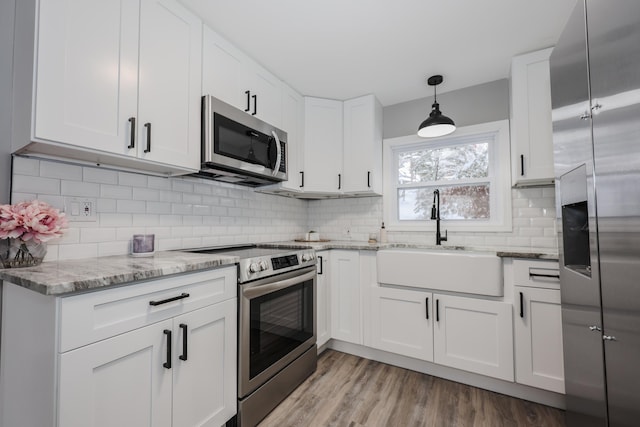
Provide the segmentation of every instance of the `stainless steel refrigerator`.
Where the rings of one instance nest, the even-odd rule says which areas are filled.
[[[551,76],[556,184],[556,198],[559,238],[563,329],[568,426],[640,426],[640,0],[580,0],[551,56]]]

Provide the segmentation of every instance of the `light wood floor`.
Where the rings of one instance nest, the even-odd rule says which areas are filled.
[[[262,422],[258,427],[307,427],[334,426],[338,427],[383,426],[403,427],[416,426],[458,427],[477,426],[499,427],[504,426],[525,426],[564,427],[564,411],[442,379],[327,349],[319,358],[317,370]]]

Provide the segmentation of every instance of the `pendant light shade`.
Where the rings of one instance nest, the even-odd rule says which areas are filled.
[[[450,118],[443,115],[439,108],[436,96],[436,86],[444,81],[442,75],[433,75],[427,81],[428,85],[434,86],[434,102],[432,105],[432,110],[428,118],[421,123],[418,130],[418,136],[423,137],[437,137],[446,135],[452,133],[456,128],[454,121]]]

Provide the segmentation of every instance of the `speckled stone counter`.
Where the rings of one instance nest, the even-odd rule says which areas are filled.
[[[90,289],[94,289],[117,285],[135,281],[162,277],[168,275],[207,269],[235,264],[239,261],[238,257],[219,254],[202,254],[173,251],[157,252],[153,257],[138,258],[125,255],[113,256],[53,262],[46,262],[36,267],[9,269],[0,269],[0,279],[4,280],[46,295],[61,295]]]
[[[266,243],[259,244],[260,247],[302,249],[311,248],[317,251],[333,249],[362,250],[371,250],[376,251],[382,249],[402,248],[411,249],[442,250],[458,250],[484,252],[495,252],[498,257],[511,257],[516,258],[539,259],[558,260],[558,254],[553,252],[536,251],[526,248],[503,251],[498,249],[455,246],[443,246],[402,243],[372,243],[353,241],[337,241],[319,242],[303,242],[289,241]]]

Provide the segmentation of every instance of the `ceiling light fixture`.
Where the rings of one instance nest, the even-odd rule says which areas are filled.
[[[428,78],[427,82],[429,86],[434,86],[434,102],[432,105],[432,110],[428,118],[421,123],[418,130],[418,136],[423,137],[437,137],[446,135],[452,133],[456,128],[454,121],[450,118],[442,114],[437,103],[436,92],[436,86],[442,83],[443,79],[442,75],[435,75]]]

